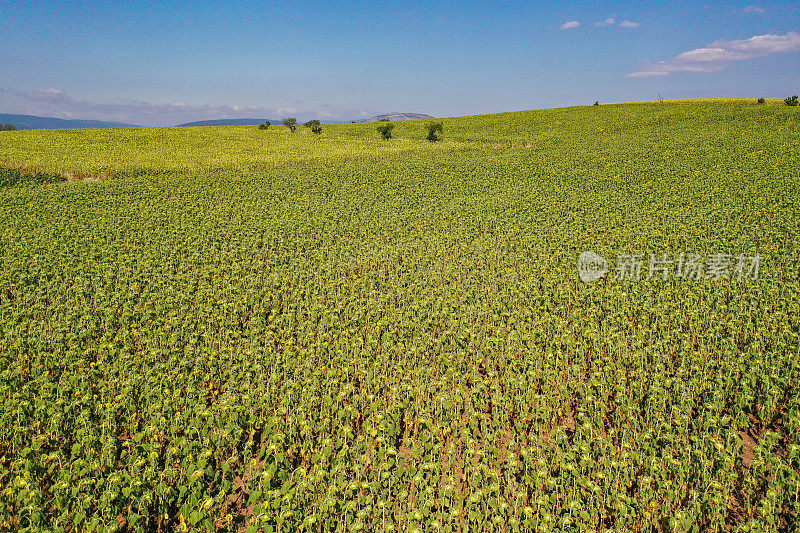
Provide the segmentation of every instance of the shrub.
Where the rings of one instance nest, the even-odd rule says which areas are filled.
[[[262,124],[258,126],[259,129],[264,130],[268,129],[271,125],[270,121],[267,120]]]
[[[6,125],[0,124],[0,131],[15,131],[16,129],[16,127],[14,125],[10,124],[4,124]]]
[[[303,124],[304,127],[307,127],[312,128],[316,126],[320,126],[320,121],[315,119],[316,120],[311,120]]]
[[[390,139],[392,136],[392,131],[395,125],[387,121],[383,124],[379,124],[376,128],[377,131],[381,133],[383,139],[386,140]]]
[[[313,125],[311,128],[312,133],[317,134],[321,134],[322,132],[322,127],[319,125]]]
[[[290,129],[291,132],[295,132],[295,131],[297,127],[297,119],[295,118],[287,118],[283,119],[283,125]]]
[[[799,96],[795,95],[794,96],[785,98],[784,101],[787,106],[797,106],[798,104],[798,97]]]
[[[596,106],[599,106],[599,101],[595,101],[596,102],[592,105]]]
[[[761,97],[763,98],[758,98],[757,103],[760,104],[764,104],[765,102],[765,98]]]
[[[426,126],[428,131],[427,140],[434,142],[440,140],[441,136],[443,133],[443,126],[439,121],[434,123],[430,123]]]

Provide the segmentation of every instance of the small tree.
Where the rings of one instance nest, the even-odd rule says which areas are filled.
[[[599,101],[597,101],[592,105],[596,106],[599,106]]]
[[[10,124],[4,124],[6,125],[0,124],[0,131],[15,131],[16,129],[16,127],[14,125]]]
[[[315,119],[316,120],[311,120],[303,124],[304,127],[312,128],[315,126],[319,126],[321,125],[320,121]]]
[[[395,125],[387,121],[386,123],[382,123],[377,126],[376,130],[381,133],[383,139],[386,140],[390,139],[392,136],[392,131]]]
[[[295,131],[297,127],[297,119],[295,118],[287,118],[283,119],[283,125],[290,129],[291,132],[295,132]]]
[[[798,104],[798,97],[799,96],[795,95],[794,96],[788,97],[784,99],[785,104],[788,106],[797,106]]]
[[[443,133],[443,126],[439,121],[434,123],[430,123],[426,126],[428,131],[427,140],[434,142],[440,140],[441,136]]]
[[[268,129],[271,125],[270,121],[267,120],[262,124],[258,126],[259,129],[264,130]]]
[[[322,129],[321,125],[313,125],[311,128],[312,133],[317,134],[319,134],[318,135],[322,133]]]
[[[761,97],[762,98],[758,98],[757,103],[760,104],[764,104],[765,102],[765,98]]]

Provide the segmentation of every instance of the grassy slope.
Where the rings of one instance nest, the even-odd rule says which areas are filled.
[[[748,101],[719,101],[613,104],[594,107],[568,108],[445,119],[445,141],[436,145],[416,142],[425,139],[424,121],[395,122],[395,140],[382,142],[373,124],[324,125],[324,135],[317,137],[301,126],[294,135],[280,125],[265,131],[250,127],[145,128],[114,130],[70,130],[13,132],[0,135],[0,166],[36,170],[99,175],[160,173],[166,171],[192,172],[265,170],[310,162],[320,164],[341,160],[385,159],[397,155],[450,152],[498,147],[525,147],[536,150],[552,148],[554,143],[569,147],[576,143],[606,147],[617,140],[629,146],[631,135],[646,135],[638,144],[644,144],[670,135],[670,144],[694,142],[695,136],[687,136],[695,127],[720,138],[703,140],[707,143],[728,142],[727,134],[743,130],[762,136],[764,129],[775,129],[774,133],[793,132],[798,115],[784,106],[759,106]],[[547,155],[572,156],[560,150]],[[769,140],[776,136],[767,132]]]
[[[420,123],[398,123],[392,142],[379,141],[373,125],[324,126],[325,136],[248,128],[203,128],[67,132],[20,132],[0,136],[0,165],[87,174],[142,173],[135,179],[6,188],[0,195],[0,452],[0,523],[52,527],[77,519],[112,526],[120,516],[138,525],[179,527],[181,520],[209,525],[272,523],[293,530],[308,516],[332,529],[430,526],[488,528],[489,522],[642,529],[649,524],[796,523],[800,424],[798,342],[799,114],[789,108],[729,102],[689,102],[572,108],[444,120],[446,141],[427,144]],[[768,258],[759,282],[615,282],[585,286],[576,280],[575,257],[587,248],[610,258],[622,253],[762,253]]]

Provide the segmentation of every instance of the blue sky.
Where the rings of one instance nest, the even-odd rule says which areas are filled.
[[[696,97],[783,97],[800,92],[800,6],[795,2],[684,2],[679,6],[667,1],[613,2],[415,2],[211,2],[200,6],[193,2],[57,2],[3,0],[0,4],[0,112],[75,118],[115,120],[145,125],[166,125],[211,118],[319,118],[332,121],[355,120],[387,112],[417,112],[442,117],[609,102]]]

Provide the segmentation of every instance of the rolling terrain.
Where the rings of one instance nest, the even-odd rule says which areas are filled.
[[[17,130],[50,129],[80,129],[113,128],[135,128],[140,126],[125,123],[93,120],[65,119],[15,114],[4,114],[0,113],[0,124],[13,124]]]
[[[413,113],[390,113],[374,116],[367,120],[367,122],[377,122],[386,120],[391,121],[417,120],[424,119],[430,119],[435,118],[429,115]]]
[[[397,122],[391,139],[383,141],[372,123],[325,125],[323,134],[251,126],[0,132],[0,166],[9,177],[0,190],[0,530],[128,531],[575,531],[789,531],[800,526],[800,192],[800,112],[788,107],[729,100],[615,104],[443,119],[443,140],[428,143],[423,122]],[[616,263],[638,253],[644,260],[640,279],[619,279],[617,271],[590,285],[578,279],[577,257],[588,249]],[[677,277],[678,255],[698,254],[705,268],[697,279]],[[735,275],[738,256],[762,257],[759,275]],[[650,256],[672,260],[667,278],[647,275]],[[731,256],[727,275],[710,275],[718,255]]]
[[[267,119],[249,119],[246,118],[242,119],[221,119],[196,121],[177,125],[183,127],[208,126],[256,126],[264,123]],[[271,120],[268,121],[273,125],[281,125],[281,120]]]

